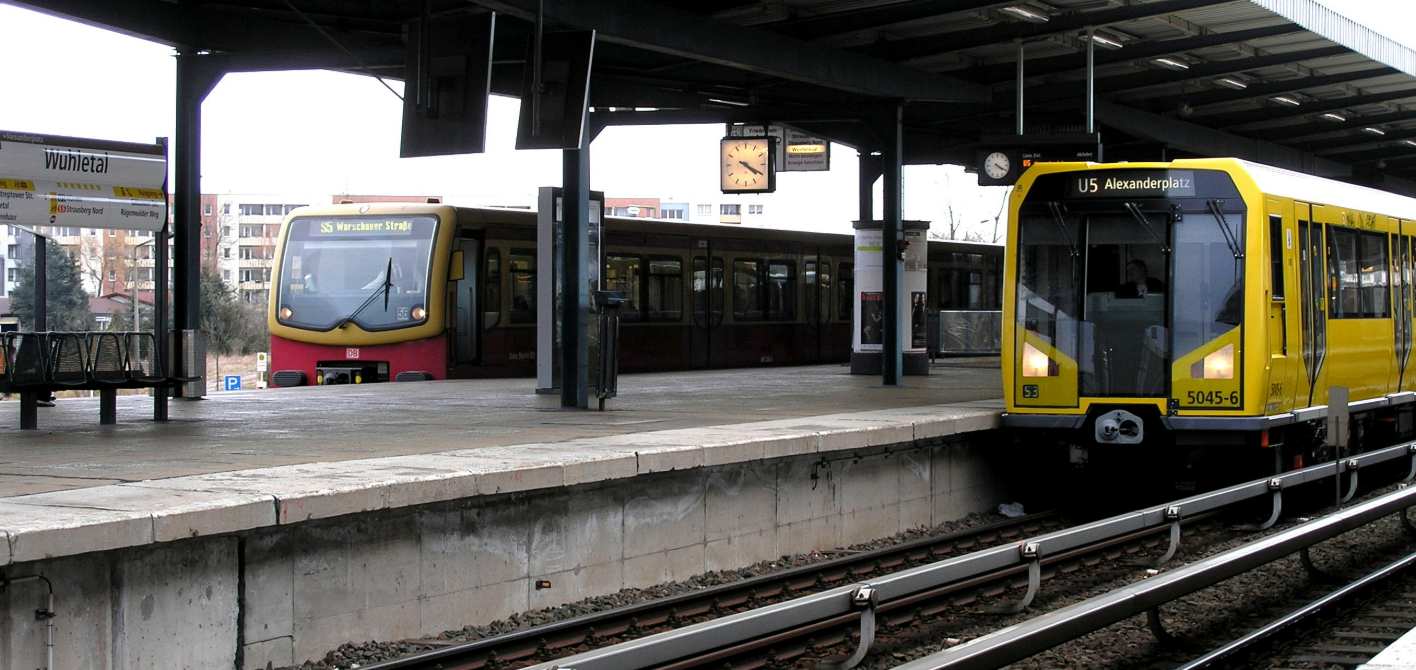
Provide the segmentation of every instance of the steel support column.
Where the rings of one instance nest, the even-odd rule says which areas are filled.
[[[34,288],[34,314],[31,329],[36,332],[43,332],[48,330],[47,321],[47,246],[48,240],[43,235],[34,235],[34,275],[35,279]]]
[[[589,277],[585,259],[589,257],[588,240],[589,214],[589,140],[586,136],[581,143],[581,150],[563,150],[563,173],[561,243],[560,293],[561,297],[561,407],[566,408],[588,408],[588,377]]]
[[[858,160],[859,168],[859,185],[858,214],[857,221],[869,221],[874,219],[874,203],[873,192],[875,183],[882,173],[881,162],[881,156],[877,154],[873,155],[868,151],[864,151],[859,154]]]
[[[902,187],[903,131],[902,124],[903,104],[896,104],[890,111],[884,128],[886,141],[885,150],[882,154],[883,183],[882,210],[882,267],[883,319],[882,376],[884,386],[901,385],[903,364],[900,322],[900,295],[903,282],[903,266],[898,243],[902,229]]]
[[[176,131],[173,161],[175,174],[174,206],[175,214],[173,265],[173,329],[178,332],[199,330],[200,326],[200,287],[201,220],[200,215],[201,173],[200,147],[201,141],[201,104],[225,73],[204,61],[204,56],[180,52],[176,60]],[[192,343],[180,337],[173,342],[171,361],[181,361]],[[154,323],[160,341],[167,324],[159,320]],[[188,374],[186,370],[169,370],[169,373]],[[162,300],[155,294],[155,305]],[[159,240],[158,244],[165,245],[166,240]]]

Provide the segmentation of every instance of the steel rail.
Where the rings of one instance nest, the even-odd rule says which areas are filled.
[[[1374,586],[1383,585],[1416,565],[1416,553],[1413,553],[1365,576],[1249,634],[1186,664],[1176,670],[1203,670],[1231,663],[1240,655],[1254,650],[1258,645],[1266,643],[1315,617],[1320,616],[1357,598]]]
[[[495,658],[502,662],[531,655],[540,648],[557,649],[581,644],[588,639],[613,636],[635,628],[647,628],[766,598],[803,590],[818,584],[847,580],[853,574],[914,561],[928,560],[950,546],[976,541],[995,535],[1005,539],[1009,532],[1046,522],[1059,516],[1058,512],[1043,512],[932,537],[926,537],[894,545],[644,602],[538,626],[528,629],[364,666],[365,670],[404,670],[421,667],[479,667],[477,659],[495,652]]]
[[[701,656],[753,640],[862,611],[856,595],[863,589],[869,589],[882,608],[893,601],[948,585],[1019,567],[1029,570],[1030,593],[1034,591],[1041,562],[1046,558],[1149,529],[1172,527],[1172,547],[1179,541],[1178,526],[1182,518],[1209,512],[1240,502],[1271,495],[1274,510],[1264,528],[1276,521],[1281,510],[1283,490],[1346,473],[1349,489],[1355,489],[1358,469],[1403,458],[1409,459],[1408,480],[1416,473],[1416,441],[1242,484],[1072,528],[946,560],[787,601],[531,666],[529,670],[637,670],[664,666],[688,657]]]
[[[1263,539],[1161,574],[1136,584],[1063,608],[929,656],[897,666],[895,670],[975,670],[999,668],[1136,615],[1149,612],[1177,599],[1398,512],[1416,504],[1416,487],[1409,487],[1360,504]]]

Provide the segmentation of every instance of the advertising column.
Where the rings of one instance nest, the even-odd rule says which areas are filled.
[[[856,294],[854,308],[851,374],[881,375],[884,324],[883,281],[883,254],[882,221],[856,221],[855,226],[855,260],[854,283]],[[926,310],[928,250],[927,245],[928,221],[903,221],[903,251],[904,277],[899,298],[899,332],[902,338],[903,373],[907,375],[925,375],[929,373],[927,350]]]

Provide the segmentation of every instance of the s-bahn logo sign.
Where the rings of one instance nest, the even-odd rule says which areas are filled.
[[[1176,197],[1193,196],[1195,192],[1193,171],[1169,170],[1125,171],[1119,170],[1080,172],[1069,180],[1069,196],[1074,197]]]
[[[0,131],[0,223],[158,231],[166,220],[166,147],[161,144],[150,145],[4,131]]]

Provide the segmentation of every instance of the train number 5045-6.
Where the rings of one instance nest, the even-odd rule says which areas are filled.
[[[1238,406],[1240,401],[1240,395],[1238,391],[1233,391],[1226,393],[1219,391],[1188,391],[1186,400],[1188,405],[1211,406],[1219,406],[1223,405]]]

